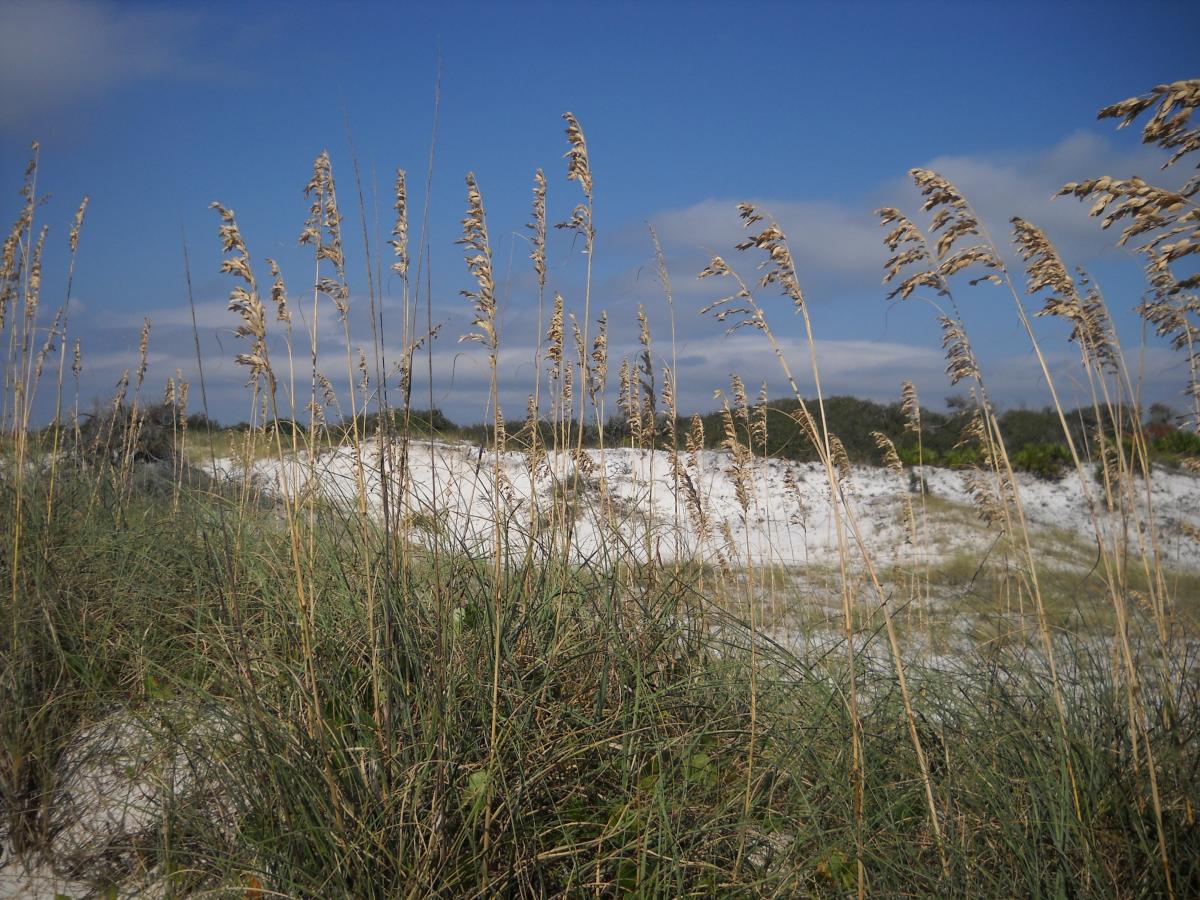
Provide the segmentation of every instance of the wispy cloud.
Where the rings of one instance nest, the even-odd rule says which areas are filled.
[[[0,129],[14,130],[54,118],[117,87],[186,68],[186,45],[201,19],[194,11],[82,0],[12,0],[0,6]]]
[[[1177,173],[1158,173],[1161,156],[1147,147],[1123,148],[1115,139],[1079,131],[1051,147],[1021,152],[966,156],[943,156],[921,162],[920,167],[934,169],[954,182],[977,210],[999,245],[1007,244],[1010,218],[1018,215],[1041,226],[1071,264],[1087,264],[1113,251],[1115,235],[1101,231],[1097,220],[1088,217],[1086,207],[1070,199],[1052,197],[1065,182],[1104,174],[1158,176],[1168,184]],[[733,263],[732,246],[744,237],[735,202],[748,199],[777,221],[788,235],[802,283],[846,291],[877,285],[888,253],[882,244],[883,232],[873,211],[881,206],[899,206],[921,223],[919,198],[908,177],[899,172],[896,177],[874,186],[853,200],[809,202],[767,197],[707,199],[687,207],[662,210],[651,218],[665,245],[688,260],[698,259],[700,250],[726,255]],[[686,279],[677,280],[684,292],[691,288]],[[631,239],[638,226],[630,226]]]
[[[896,314],[922,319],[916,326],[881,335],[877,324],[884,314],[881,268],[887,254],[873,210],[881,204],[899,205],[917,214],[920,206],[908,180],[897,176],[846,202],[760,200],[788,231],[817,325],[816,353],[825,391],[893,400],[903,379],[913,380],[927,400],[936,404],[950,392],[937,330],[924,307]],[[609,313],[610,371],[615,372],[622,357],[637,354],[636,307],[645,303],[655,340],[656,369],[671,362],[670,334],[675,332],[679,404],[686,411],[712,409],[712,390],[725,387],[734,372],[753,385],[766,380],[773,396],[785,395],[789,387],[762,336],[748,331],[726,337],[720,324],[694,313],[728,286],[695,279],[709,252],[722,253],[752,279],[757,256],[737,254],[732,248],[744,236],[733,200],[711,199],[651,216],[666,249],[674,288],[676,320],[672,329],[644,224],[631,225],[613,251],[615,265],[596,280],[590,332],[602,307]],[[1050,199],[1062,182],[1098,173],[1152,173],[1158,157],[1143,149],[1121,150],[1111,138],[1079,134],[1043,150],[1005,156],[945,157],[926,162],[956,181],[1002,241],[1011,215],[1019,214],[1043,225],[1072,262],[1089,263],[1111,252],[1112,239],[1075,201]],[[993,397],[1004,406],[1043,404],[1046,398],[1042,375],[1012,317],[1010,304],[981,296],[966,315]],[[433,401],[459,422],[484,420],[488,391],[487,355],[456,342],[470,318],[465,302],[447,290],[433,300],[432,319],[445,325],[432,347]],[[222,293],[197,300],[196,317],[213,414],[225,420],[246,415],[245,373],[231,362],[240,342],[231,333],[237,322]],[[502,309],[501,400],[508,415],[521,416],[534,382],[535,342],[544,335],[527,276],[518,276]],[[86,391],[103,393],[134,360],[143,312],[112,312],[86,298],[72,313],[85,338]],[[156,392],[177,366],[196,381],[192,311],[183,303],[147,310],[153,324],[150,383]],[[816,389],[808,372],[808,351],[789,303],[770,289],[761,298],[804,393]],[[1084,399],[1077,361],[1056,322],[1036,321],[1068,405]],[[347,380],[343,332],[331,305],[323,302],[318,318],[320,366],[346,395]],[[1145,355],[1145,397],[1176,402],[1184,377],[1177,355],[1154,347]],[[351,347],[372,346],[367,297],[355,294],[351,302]],[[308,303],[294,309],[298,372],[308,372]],[[577,316],[582,289],[572,266],[552,274]],[[418,404],[430,403],[426,361],[414,373]],[[396,300],[389,300],[385,340],[394,344],[398,333]],[[286,358],[277,323],[271,322],[271,349],[280,368]],[[300,403],[306,402],[306,376],[300,378]],[[1126,334],[1127,346],[1135,348],[1140,334]],[[387,357],[394,365],[399,349],[389,345]],[[456,259],[453,278],[463,278]]]

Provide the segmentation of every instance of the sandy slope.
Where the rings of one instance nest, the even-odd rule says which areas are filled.
[[[828,564],[836,561],[837,537],[824,470],[818,465],[759,459],[752,467],[747,510],[741,508],[728,454],[705,450],[691,466],[683,455],[678,475],[665,451],[588,450],[580,474],[573,548],[583,558],[613,543],[602,539],[611,532],[641,558],[696,558],[715,563]],[[554,492],[574,498],[576,463],[565,454],[542,465],[532,479],[523,454],[501,453],[498,495],[493,454],[470,446],[424,442],[411,445],[402,493],[399,459],[389,467],[392,503],[402,495],[404,511],[419,531],[439,528],[470,552],[488,552],[494,540],[494,511],[498,511],[511,554],[524,554],[534,507],[547,516]],[[905,495],[915,504],[923,533],[920,552],[936,558],[990,544],[996,534],[970,513],[973,502],[958,471],[927,467],[903,478],[879,467],[854,467],[846,493],[864,546],[878,565],[904,561],[919,551],[910,544],[902,510]],[[1180,529],[1181,522],[1200,527],[1200,477],[1160,468],[1152,481],[1152,528],[1144,490],[1130,500],[1124,530],[1132,550],[1154,535],[1168,567],[1200,569],[1200,546]],[[1027,518],[1040,543],[1085,552],[1096,536],[1086,489],[1073,474],[1055,483],[1019,475],[1019,492]],[[338,503],[359,504],[359,465],[353,448],[342,447],[320,453],[316,459],[258,460],[250,470],[253,485],[269,497],[311,491]],[[383,509],[378,445],[367,444],[361,469],[367,507],[376,516]],[[232,460],[217,460],[215,472],[238,480],[244,473]],[[923,518],[915,477],[924,477],[929,499]],[[1122,531],[1118,517],[1099,515],[1100,528]],[[689,499],[689,481],[703,509],[703,528]],[[1103,501],[1100,486],[1091,481],[1086,487],[1096,505]],[[605,490],[612,502],[601,503]]]

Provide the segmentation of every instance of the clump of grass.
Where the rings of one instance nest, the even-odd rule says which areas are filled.
[[[721,323],[758,332],[780,365],[793,396],[773,403],[735,376],[711,423],[679,414],[672,287],[662,248],[650,232],[671,322],[671,355],[658,351],[643,307],[632,359],[612,360],[607,313],[591,314],[594,174],[579,119],[567,113],[567,176],[584,194],[563,226],[584,244],[587,271],[578,307],[557,291],[547,322],[547,178],[535,175],[531,259],[537,282],[538,338],[525,421],[506,423],[499,405],[501,323],[483,195],[470,174],[463,231],[473,331],[488,358],[489,542],[471,543],[436,498],[411,491],[413,447],[450,424],[412,407],[414,359],[437,335],[418,331],[410,271],[407,179],[397,173],[392,268],[402,281],[402,349],[390,408],[379,296],[370,273],[372,351],[351,345],[352,292],[331,159],[322,152],[305,191],[312,206],[301,238],[314,252],[313,312],[298,330],[280,266],[270,260],[272,321],[233,211],[216,204],[250,400],[248,424],[231,439],[188,413],[188,384],[177,371],[159,405],[143,400],[150,325],[104,416],[62,424],[67,315],[38,318],[45,230],[35,227],[37,161],[23,179],[21,214],[4,245],[0,339],[8,329],[0,484],[0,578],[8,594],[0,616],[0,837],[24,860],[42,857],[94,890],[155,885],[173,894],[536,896],[800,896],[1005,895],[1186,896],[1200,889],[1199,769],[1194,580],[1164,567],[1147,490],[1154,444],[1098,286],[1071,272],[1041,229],[1018,218],[1013,236],[1042,313],[1067,320],[1093,394],[1084,430],[1061,408],[1048,367],[1041,365],[1064,450],[1010,446],[1007,421],[992,404],[961,305],[973,287],[1005,286],[1040,363],[1040,339],[1001,253],[965,197],[937,172],[913,170],[931,219],[927,231],[896,209],[881,209],[895,297],[933,301],[950,380],[970,390],[964,410],[940,423],[964,456],[966,481],[994,538],[987,551],[931,563],[929,519],[946,511],[924,488],[930,419],[907,383],[888,426],[862,430],[889,470],[909,547],[891,572],[874,560],[852,487],[861,434],[848,438],[820,376],[808,303],[786,234],[756,205],[738,207],[761,275],[751,283],[719,256],[700,273],[731,288],[706,310]],[[763,504],[759,476],[784,433],[814,459],[827,487],[837,561],[806,572],[813,610],[788,601],[799,574],[754,560],[750,534]],[[189,776],[159,778],[143,823],[86,852],[61,853],[79,785],[69,761],[90,750],[99,725],[142,735]],[[1016,470],[1053,467],[1077,478],[1095,529],[1084,575],[1031,534]],[[634,501],[611,495],[606,460],[617,434],[639,460],[667,462],[677,529],[689,522],[713,557],[681,559],[684,534],[665,535],[653,515],[655,476]],[[1134,198],[1151,197],[1161,215],[1140,225],[1166,230],[1146,247],[1165,299],[1195,287],[1176,273],[1191,225],[1164,197],[1138,187],[1109,197],[1138,222]],[[1105,111],[1131,119],[1158,103],[1147,137],[1180,154],[1196,148],[1175,110],[1195,107],[1194,82],[1181,82]],[[804,398],[762,296],[777,289],[802,323],[816,397]],[[320,367],[316,326],[323,301],[341,321],[349,396],[344,402]],[[354,490],[339,504],[302,485],[318,472],[318,451],[334,444],[352,457]],[[741,518],[716,522],[700,488],[715,442]],[[235,440],[246,478],[214,481],[193,465],[194,447]],[[31,428],[32,397],[51,353],[59,352],[57,418],[48,430]],[[512,515],[509,446],[520,450],[531,486],[529,514]],[[267,456],[294,480],[269,497],[249,477],[256,457]],[[618,371],[620,430],[604,421],[609,365]],[[298,397],[294,347],[309,345],[309,405]],[[799,523],[812,514],[790,467],[782,480]],[[583,554],[582,525],[594,525],[600,546]],[[1174,299],[1144,311],[1150,321],[1165,321]],[[72,261],[77,250],[82,206],[68,237]],[[171,466],[146,465],[153,442]]]

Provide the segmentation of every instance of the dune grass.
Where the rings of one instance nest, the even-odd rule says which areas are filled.
[[[896,432],[873,438],[891,474],[910,554],[886,569],[876,564],[853,493],[850,454],[830,424],[816,361],[785,358],[760,298],[780,290],[814,348],[806,298],[785,236],[765,211],[743,203],[744,254],[763,267],[753,284],[719,256],[700,274],[726,294],[707,310],[724,324],[758,331],[790,384],[788,441],[802,440],[827,484],[837,563],[804,574],[754,562],[749,547],[715,525],[695,484],[712,421],[679,419],[671,356],[657,351],[644,313],[637,356],[619,364],[620,443],[668,459],[675,503],[711,552],[691,558],[655,556],[656,522],[606,483],[607,316],[592,321],[593,181],[582,124],[567,114],[568,177],[583,193],[568,223],[586,254],[586,291],[575,315],[560,295],[544,318],[526,424],[513,430],[499,406],[497,307],[483,191],[469,175],[464,233],[472,332],[490,372],[485,454],[489,539],[480,547],[408,490],[415,454],[432,453],[411,377],[434,337],[410,274],[406,177],[397,175],[392,268],[401,285],[401,357],[384,373],[378,279],[367,278],[374,346],[362,352],[350,343],[349,275],[331,159],[322,153],[306,190],[313,204],[302,234],[318,269],[309,297],[291,297],[274,262],[266,292],[232,211],[215,203],[253,419],[227,446],[188,426],[188,385],[177,375],[159,406],[144,385],[149,330],[107,413],[82,422],[69,373],[66,313],[42,325],[35,157],[4,258],[5,438],[0,459],[0,609],[0,833],[8,855],[102,894],[152,885],[173,896],[1043,896],[1182,897],[1200,893],[1200,748],[1194,575],[1166,570],[1146,482],[1156,474],[1135,388],[1100,294],[1071,275],[1035,225],[1013,222],[1030,294],[1047,297],[1042,312],[1068,320],[1093,392],[1093,429],[1081,435],[1054,398],[1066,457],[1056,459],[1087,500],[1095,535],[1039,540],[1027,521],[1014,459],[959,310],[978,280],[1009,289],[1038,361],[1043,352],[1014,278],[966,198],[936,172],[913,170],[933,219],[926,231],[896,209],[881,210],[897,297],[928,293],[947,350],[949,379],[970,391],[961,420],[966,482],[998,549],[929,562],[930,518],[965,515],[930,495],[909,467],[925,463],[920,402],[906,384]],[[722,464],[746,524],[758,505],[753,471],[774,453],[768,402],[734,378],[718,412]],[[312,465],[316,452],[335,445],[351,453],[354,491],[338,503],[283,478],[276,491],[202,469],[206,454]],[[1144,245],[1160,294],[1145,315],[1187,337],[1191,279],[1173,269],[1188,253],[1177,240]],[[1182,82],[1112,109],[1134,117],[1159,104],[1147,136],[1171,150],[1181,141],[1171,109],[1197,106],[1200,82]],[[1171,194],[1082,183],[1070,191],[1106,190],[1136,218],[1150,201],[1155,217],[1140,234],[1191,228]],[[346,395],[339,400],[317,357],[316,311],[332,308],[345,338]],[[533,261],[545,310],[546,178],[534,180]],[[519,454],[529,469],[530,503],[508,505],[504,454]],[[45,377],[60,413],[48,428],[31,428],[34,392]],[[816,396],[803,397],[791,367],[810,366]],[[581,553],[584,519],[604,537],[598,550]],[[117,764],[99,777],[80,758]],[[670,305],[671,285],[658,247],[659,273]],[[312,332],[292,320],[303,301]],[[125,799],[115,823],[107,794]]]

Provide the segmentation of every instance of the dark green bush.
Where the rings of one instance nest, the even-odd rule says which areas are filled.
[[[1062,444],[1039,443],[1024,445],[1011,457],[1015,470],[1027,472],[1044,479],[1055,480],[1061,477],[1072,461],[1068,448]]]

